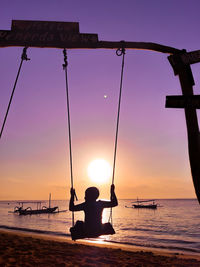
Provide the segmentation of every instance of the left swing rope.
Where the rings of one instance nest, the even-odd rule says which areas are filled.
[[[3,132],[4,128],[7,118],[8,114],[11,104],[15,90],[17,83],[20,73],[22,65],[25,59],[25,61],[31,60],[27,57],[27,47],[24,47],[23,50],[21,57],[21,60],[19,68],[17,74],[13,88],[9,102],[6,112],[3,123],[1,129],[0,135],[0,139],[1,139]]]
[[[73,167],[72,150],[72,142],[71,133],[70,116],[70,111],[69,96],[68,81],[67,68],[68,64],[67,57],[67,52],[65,48],[63,51],[64,59],[64,61],[63,68],[65,72],[66,86],[66,94],[67,106],[67,110],[68,128],[69,145],[70,161],[70,166],[71,184],[71,188],[74,189],[73,176]],[[74,213],[72,210],[72,226],[74,226]],[[75,196],[76,200],[78,200],[76,194],[75,192]]]

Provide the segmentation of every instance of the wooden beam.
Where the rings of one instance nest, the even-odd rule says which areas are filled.
[[[13,47],[17,46],[25,47],[54,48],[79,49],[116,49],[121,48],[123,42],[119,41],[98,41],[98,34],[91,34],[79,33],[79,26],[78,22],[39,21],[12,20],[12,27],[11,31],[4,30],[0,30],[0,47]],[[127,42],[123,41],[124,45],[126,49],[134,49],[149,50],[164,53],[170,54],[179,53],[181,50],[171,47],[155,43],[147,42]]]
[[[134,42],[124,41],[125,43],[124,45],[126,49],[146,50],[148,50],[158,52],[165,53],[169,54],[180,53],[181,50],[168,46],[167,46],[160,44],[148,42]],[[117,49],[121,47],[122,45],[122,41],[118,42],[106,41],[100,41],[98,42],[98,46],[97,48],[113,49]]]
[[[95,34],[80,34],[60,33],[44,32],[46,33],[34,32],[26,32],[28,33],[6,31],[0,30],[0,47],[21,47],[28,46],[26,47],[51,48],[55,48],[78,49],[119,49],[122,45],[122,41],[98,41],[98,36]],[[170,54],[176,53],[181,51],[175,48],[154,43],[142,42],[124,42],[125,49],[146,50]]]
[[[180,56],[183,63],[184,64],[192,64],[200,62],[200,50],[196,50],[196,51],[189,52],[182,54],[180,55],[182,56]]]
[[[174,95],[170,96],[166,96],[166,102],[165,107],[168,108],[187,108],[200,109],[200,95]]]
[[[172,55],[168,56],[168,59],[174,71],[174,72],[176,76],[182,68],[182,66],[187,65],[189,68],[190,64],[192,64],[200,62],[200,50],[192,51],[193,52],[188,52],[184,49],[178,53],[176,53]]]

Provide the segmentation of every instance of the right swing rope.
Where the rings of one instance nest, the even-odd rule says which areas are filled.
[[[115,172],[116,159],[117,151],[118,138],[119,120],[120,116],[121,98],[123,82],[124,67],[125,55],[125,50],[124,43],[122,40],[122,47],[118,49],[117,48],[116,55],[118,56],[122,56],[121,74],[120,85],[119,95],[118,104],[117,120],[116,127],[115,141],[114,150],[113,168],[112,179],[112,184],[114,184]],[[110,214],[109,221],[112,225],[112,207],[110,210]]]

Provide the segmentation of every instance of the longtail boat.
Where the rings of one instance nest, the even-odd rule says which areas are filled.
[[[24,201],[18,202],[19,206],[16,206],[14,209],[14,213],[18,213],[20,215],[26,215],[39,214],[50,213],[59,212],[58,207],[59,206],[51,207],[51,194],[50,192],[49,199],[49,207],[43,206],[40,205],[45,202],[43,201]],[[32,209],[30,206],[26,208],[24,208],[24,204],[31,204],[33,203],[37,205],[37,207],[36,209]]]
[[[30,207],[29,207],[25,209],[21,209],[17,212],[19,212],[19,215],[25,215],[40,214],[47,213],[51,213],[55,212],[58,208],[57,206],[52,208],[48,208],[44,206],[42,209],[34,209],[34,210]]]
[[[131,203],[136,203],[132,205],[134,208],[144,208],[153,209],[157,209],[157,203],[156,205],[155,200],[141,200],[137,199],[137,201]]]

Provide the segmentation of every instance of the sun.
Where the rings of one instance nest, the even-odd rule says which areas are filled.
[[[88,175],[93,182],[100,184],[108,182],[109,178],[111,177],[112,171],[111,165],[105,160],[103,159],[95,159],[89,164],[88,169]]]

